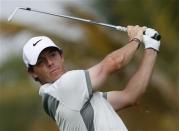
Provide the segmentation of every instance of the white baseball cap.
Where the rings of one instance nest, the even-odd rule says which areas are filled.
[[[45,49],[49,47],[54,47],[61,51],[61,49],[56,45],[54,43],[51,39],[45,36],[37,36],[39,37],[34,37],[32,38],[24,45],[23,50],[23,60],[26,66],[29,67],[31,65],[36,65],[38,58],[41,52]]]

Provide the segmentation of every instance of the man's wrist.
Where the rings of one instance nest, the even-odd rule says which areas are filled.
[[[145,50],[152,50],[158,53],[159,53],[159,51],[153,48],[145,48]]]
[[[147,54],[158,54],[158,51],[152,48],[146,48],[145,51]]]
[[[129,41],[128,43],[134,42],[133,41],[137,43],[141,43],[141,40],[137,38],[134,38],[130,40]]]
[[[140,39],[136,38],[134,38],[128,41],[130,42],[127,43],[135,43],[139,46],[137,48],[141,47],[140,46],[140,42],[141,43]]]

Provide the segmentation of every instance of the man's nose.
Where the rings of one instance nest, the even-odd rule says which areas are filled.
[[[54,61],[48,58],[46,60],[46,65],[49,66],[53,65],[54,62],[52,62]]]

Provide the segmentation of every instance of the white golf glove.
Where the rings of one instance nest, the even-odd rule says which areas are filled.
[[[145,34],[143,36],[143,41],[145,49],[150,48],[155,49],[153,50],[159,51],[160,44],[160,40],[158,40],[154,39],[155,34],[159,34],[158,33],[156,30],[149,28],[148,27],[145,31]]]

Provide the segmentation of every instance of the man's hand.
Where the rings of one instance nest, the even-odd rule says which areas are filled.
[[[149,28],[148,27],[145,31],[145,35],[143,35],[143,41],[145,49],[151,48],[157,51],[159,51],[160,43],[161,42],[152,38],[152,36],[153,38],[155,34],[158,33],[156,30]]]
[[[146,28],[147,27],[141,27],[137,25],[135,26],[127,26],[128,35],[129,39],[129,41],[136,39],[138,39],[141,43],[143,39],[143,33]]]

